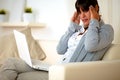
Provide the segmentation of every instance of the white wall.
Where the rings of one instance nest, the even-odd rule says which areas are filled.
[[[39,13],[40,17],[39,20],[41,21],[45,21],[48,25],[48,26],[50,29],[47,30],[50,30],[51,29],[51,35],[54,36],[51,38],[59,39],[60,35],[62,35],[68,26],[69,22],[70,19],[75,9],[74,6],[75,0],[47,0],[42,1],[42,0],[36,0],[36,2],[33,1],[35,0],[28,0],[28,6],[34,6],[34,8],[38,9],[39,7],[40,11]],[[119,6],[120,0],[98,0],[100,7],[100,14],[102,15],[102,19],[106,22],[104,23],[111,24],[113,26],[115,34],[114,33],[114,37],[115,35],[113,43],[120,43],[120,36],[119,38],[120,32],[120,27],[119,29],[120,23],[120,9],[119,11],[120,5]],[[38,1],[38,6],[35,6],[37,2]],[[30,2],[32,3],[29,3]],[[48,3],[50,4],[47,4]],[[46,34],[47,36],[47,33]]]
[[[42,32],[41,30],[42,34],[43,34],[43,33],[47,35],[43,35],[47,37],[45,38],[57,39],[61,37],[61,36],[65,31],[69,24],[70,20],[70,16],[74,7],[71,7],[71,5],[74,6],[73,0],[69,1],[71,0],[27,0],[27,5],[28,7],[32,7],[33,9],[33,11],[36,16],[36,22],[42,22],[47,24],[47,29],[46,27],[47,32]],[[40,33],[39,36],[40,38]]]
[[[7,10],[7,17],[6,21],[11,22],[17,22],[21,21],[22,17],[23,9],[25,4],[25,0],[0,0],[0,9],[4,9]]]
[[[74,2],[76,1],[72,0],[71,1],[69,0],[25,0],[27,1],[23,0],[22,1],[20,0],[15,0],[17,1],[11,0],[0,0],[0,8],[4,8],[8,10],[9,14],[9,18],[8,21],[11,22],[17,22],[22,21],[22,17],[25,1],[26,3],[26,7],[32,7],[33,11],[33,12],[35,15],[35,21],[38,22],[42,22],[46,24],[46,28],[45,29],[33,30],[33,36],[38,39],[59,39],[63,33],[64,33],[68,26],[70,21],[71,15],[72,13],[73,15],[74,6]],[[19,6],[17,5],[21,5]],[[22,8],[21,6],[22,5]]]
[[[33,11],[36,16],[36,22],[42,22],[46,23],[46,28],[42,29],[39,29],[33,30],[34,34],[34,37],[38,39],[59,39],[60,37],[64,32],[67,28],[69,24],[70,20],[71,17],[75,9],[74,6],[74,4],[76,0],[27,0],[27,2],[26,6],[32,7],[33,9]],[[111,24],[113,27],[115,32],[115,36],[114,43],[120,43],[120,36],[119,38],[120,32],[120,27],[119,29],[120,23],[120,9],[119,11],[120,5],[119,6],[120,0],[98,0],[100,5],[100,12],[102,15],[102,17],[106,23]],[[10,12],[10,17],[9,21],[13,21],[13,22],[17,21],[21,21],[22,13],[23,7],[24,9],[25,0],[0,0],[0,8],[4,8],[8,9],[11,13]]]
[[[120,5],[120,0],[98,0],[100,5],[100,11],[102,15],[102,17],[106,23],[111,24],[113,26],[115,34],[114,33],[115,37],[113,43],[120,43],[120,36],[119,38],[120,34],[120,14],[119,16],[120,12],[120,9],[119,11]]]

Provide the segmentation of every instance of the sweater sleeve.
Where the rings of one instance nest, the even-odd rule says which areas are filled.
[[[96,20],[94,19],[93,18],[90,22],[89,29],[88,27],[88,32],[86,33],[85,44],[84,42],[86,51],[91,52],[100,50],[106,47],[110,44],[112,43],[114,36],[114,32],[112,26],[107,24],[103,24],[102,26],[98,24],[100,23]]]
[[[72,35],[74,33],[79,29],[82,27],[78,25],[73,22],[71,22],[69,28],[68,26],[68,30],[64,33],[66,34],[61,35],[63,36],[61,37],[59,42],[57,46],[57,53],[59,54],[63,54],[67,51],[68,45],[68,41],[69,39]]]

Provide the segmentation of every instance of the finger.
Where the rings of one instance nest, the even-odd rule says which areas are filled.
[[[97,12],[95,8],[92,6],[90,6],[89,9],[91,16],[91,20],[93,18],[99,20],[100,16]]]
[[[91,12],[91,15],[95,15],[97,13],[94,7],[92,6],[89,7],[90,14]]]
[[[72,19],[73,21],[76,20],[76,19],[78,16],[77,12],[74,12]]]
[[[96,13],[97,12],[95,8],[91,5],[89,8],[91,13]]]
[[[94,9],[95,8],[91,5],[89,8],[90,13],[92,13]]]
[[[77,12],[74,13],[74,18],[78,17],[77,16]]]
[[[72,17],[72,21],[75,21],[76,16],[76,12],[75,11]]]

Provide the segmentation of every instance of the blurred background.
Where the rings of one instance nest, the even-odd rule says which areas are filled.
[[[74,5],[76,0],[0,0],[0,9],[4,9],[6,12],[6,14],[4,22],[15,23],[20,22],[24,22],[24,18],[23,16],[25,12],[25,8],[29,7],[30,8],[32,9],[32,22],[37,23],[45,23],[45,28],[38,29],[31,31],[34,33],[33,35],[35,39],[43,39],[58,40],[65,31],[69,25],[71,17],[75,10],[75,9]],[[114,43],[120,43],[120,36],[119,38],[120,32],[120,13],[120,9],[119,11],[120,5],[119,6],[120,0],[98,0],[100,7],[100,13],[102,16],[103,20],[107,23],[112,25],[114,29],[115,33],[115,38],[113,42]]]

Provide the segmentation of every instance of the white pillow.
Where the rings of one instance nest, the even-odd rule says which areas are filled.
[[[11,57],[15,57],[19,58],[16,44],[13,32],[8,32],[8,33],[1,35],[0,38],[0,63],[3,63],[1,61],[3,61],[7,58]],[[40,45],[41,44],[38,44],[36,40],[35,41],[31,34],[31,29],[30,28],[26,28],[19,31],[23,33],[26,35],[26,36],[30,52],[31,58],[34,59],[38,59],[42,60],[45,59],[46,56]]]

